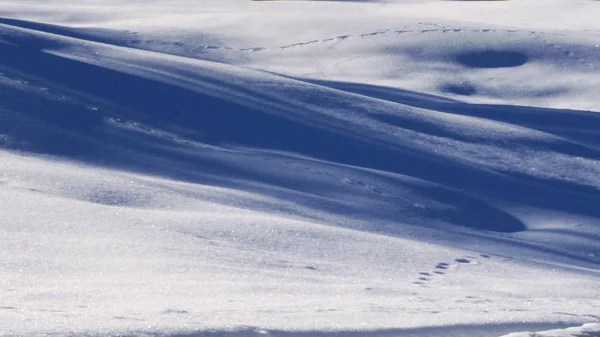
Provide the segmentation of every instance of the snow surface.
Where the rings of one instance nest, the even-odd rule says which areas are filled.
[[[352,1],[141,0],[3,0],[0,4],[0,336],[271,336],[275,337],[442,336],[600,336],[600,20],[600,2],[583,0],[443,1],[422,0]]]

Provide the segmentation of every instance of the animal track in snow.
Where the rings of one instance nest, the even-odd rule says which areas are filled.
[[[476,258],[472,257],[468,257],[466,258],[461,258],[455,259],[455,263],[456,262],[460,264],[478,264]]]
[[[478,257],[470,256],[464,256],[466,257],[455,258],[454,263],[440,262],[435,265],[432,271],[422,271],[418,273],[419,275],[416,281],[411,283],[424,286],[429,282],[446,276],[450,272],[458,269],[462,265],[476,265],[480,263]],[[482,254],[479,256],[488,259],[490,258],[490,255]]]
[[[442,33],[495,33],[499,32],[508,33],[526,33],[534,35],[538,38],[543,35],[558,35],[558,33],[544,33],[524,30],[506,29],[498,29],[484,28],[480,29],[474,28],[452,27],[445,27],[440,25],[429,23],[418,23],[428,28],[383,29],[376,31],[351,35],[340,35],[333,37],[321,39],[316,39],[279,46],[272,47],[256,46],[252,47],[236,48],[230,46],[208,45],[203,45],[195,46],[191,51],[199,52],[207,50],[217,50],[221,49],[230,50],[234,50],[242,52],[257,52],[273,50],[277,50],[284,51],[289,49],[311,45],[321,43],[329,43],[342,41],[354,38],[367,38],[384,35],[395,34],[420,33],[420,34],[437,32]],[[142,43],[164,45],[170,45],[182,47],[186,44],[182,41],[169,41],[149,39],[148,40],[134,39],[129,43],[137,45]],[[139,36],[137,32],[131,35]]]
[[[348,184],[356,186],[360,186],[365,188],[373,192],[383,196],[386,195],[386,194],[375,187],[373,186],[357,180],[355,180],[348,178],[342,178],[341,181]]]
[[[591,62],[589,57],[585,58],[581,57],[579,52],[577,53],[571,49],[566,47],[562,44],[549,41],[544,37],[547,35],[536,34],[534,38],[539,41],[545,44],[550,48],[565,56],[568,59],[592,70],[596,70],[599,66],[599,65],[592,61]],[[600,56],[600,50],[596,52],[598,55],[590,59],[597,60]]]
[[[387,29],[385,30],[379,31],[368,33],[358,35],[362,38],[367,37],[380,35],[388,33],[391,30]]]
[[[340,175],[338,175],[322,170],[305,166],[301,166],[301,164],[295,162],[283,160],[279,160],[275,159],[276,162],[294,167],[294,168],[303,170],[326,178],[332,180],[336,180],[345,184],[355,186],[366,189],[381,196],[388,197],[391,195],[385,192],[380,188],[378,187],[354,178],[345,177]],[[274,160],[267,158],[262,158],[265,160]]]
[[[341,35],[343,36],[338,36],[333,38],[329,38],[321,40],[321,42],[339,41],[347,39],[351,37],[350,35]]]
[[[444,270],[449,268],[449,264],[445,263],[441,262],[443,263],[438,263],[435,268],[438,269],[444,269]]]
[[[19,308],[12,306],[0,306],[0,310],[16,310]]]

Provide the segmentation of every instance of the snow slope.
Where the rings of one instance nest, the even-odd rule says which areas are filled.
[[[542,13],[537,1],[477,2],[411,1],[367,2],[258,2],[201,0],[155,1],[7,1],[0,6],[0,335],[124,335],[181,336],[221,334],[292,336],[308,335],[457,336],[526,336],[519,331],[543,331],[534,336],[595,336],[600,318],[600,136],[600,57],[597,1],[547,1]]]

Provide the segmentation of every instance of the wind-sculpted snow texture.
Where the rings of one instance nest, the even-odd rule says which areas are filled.
[[[261,2],[197,0],[157,1],[5,1],[0,4],[0,336],[271,336],[275,337],[442,336],[596,336],[600,334],[600,125],[600,23],[587,17],[600,13],[600,3],[591,1],[549,0],[542,11],[535,1],[265,1]],[[527,19],[543,11],[544,18],[533,22]]]

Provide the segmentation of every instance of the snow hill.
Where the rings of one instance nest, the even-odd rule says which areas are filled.
[[[351,1],[140,0],[3,0],[0,4],[0,336],[270,336],[274,337],[531,336],[600,336],[600,20],[600,2],[579,0],[443,1],[439,0]]]

